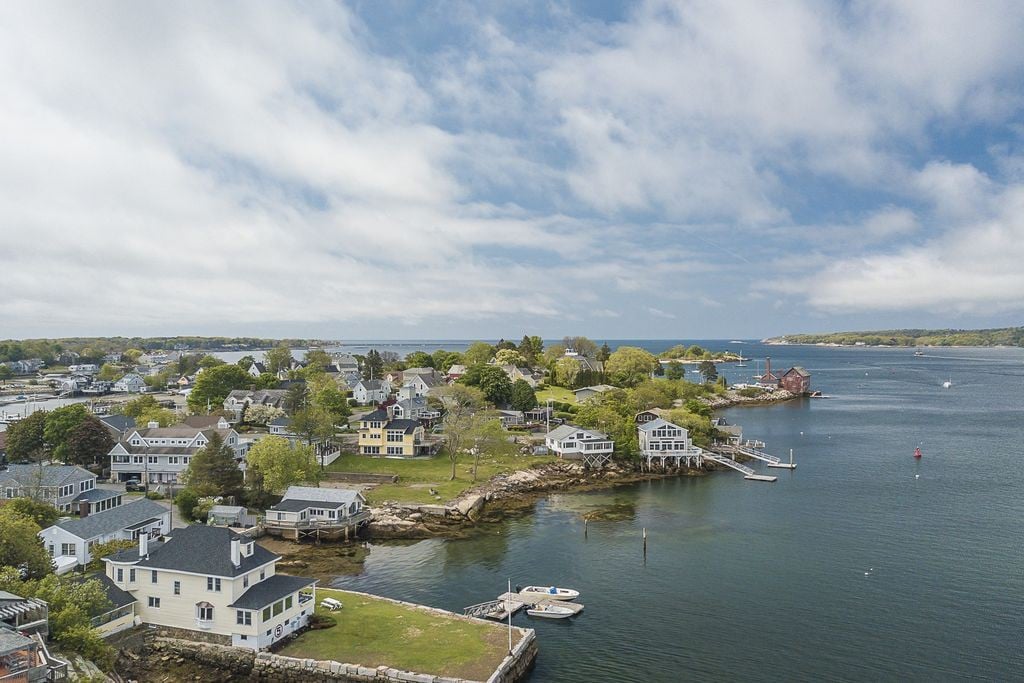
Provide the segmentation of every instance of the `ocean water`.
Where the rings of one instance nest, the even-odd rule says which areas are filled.
[[[769,354],[780,371],[798,363],[811,371],[813,385],[831,398],[724,411],[725,418],[743,425],[747,436],[768,442],[768,451],[784,457],[794,448],[797,470],[765,470],[780,476],[777,483],[748,482],[731,470],[700,478],[669,479],[594,493],[556,495],[539,501],[532,513],[484,528],[472,539],[373,545],[362,575],[337,579],[337,585],[455,610],[496,597],[507,582],[557,584],[580,589],[585,612],[568,622],[550,622],[517,615],[513,623],[537,629],[541,651],[531,681],[869,681],[1024,680],[1024,490],[1021,457],[1024,429],[1024,349],[936,349],[919,359],[910,350],[784,346],[765,347],[749,341],[743,353],[760,359]],[[584,514],[613,512],[613,519],[591,522],[584,538]],[[636,343],[658,351],[672,344],[658,341]],[[754,369],[725,369],[732,381]],[[649,538],[646,559],[640,538],[645,527]],[[919,462],[911,457],[916,445],[925,453]],[[719,341],[712,348],[737,348]]]

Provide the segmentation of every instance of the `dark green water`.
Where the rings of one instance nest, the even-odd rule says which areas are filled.
[[[1017,349],[955,349],[915,359],[910,351],[803,347],[749,347],[748,355],[771,353],[776,367],[799,363],[812,371],[814,385],[834,397],[764,408],[733,409],[725,414],[780,456],[796,449],[797,471],[767,470],[780,476],[776,484],[745,482],[737,472],[724,472],[698,479],[674,479],[590,494],[557,495],[539,503],[533,514],[493,527],[472,540],[373,547],[363,576],[339,580],[339,585],[460,611],[463,606],[494,598],[506,583],[554,583],[580,589],[586,612],[570,622],[546,622],[517,615],[515,623],[537,629],[541,651],[532,681],[867,681],[1024,680],[1024,489],[1021,460],[1024,432],[1024,351]],[[607,510],[613,519],[592,522],[584,539],[583,514]],[[646,563],[642,554],[641,529],[650,534]],[[925,457],[917,462],[910,455],[920,443]]]

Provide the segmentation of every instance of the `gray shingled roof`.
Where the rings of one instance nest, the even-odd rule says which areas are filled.
[[[120,588],[108,577],[102,573],[97,573],[76,578],[72,580],[77,583],[83,583],[90,580],[97,580],[101,585],[111,606],[97,614],[92,614],[89,616],[98,616],[103,613],[131,604],[137,601],[135,597]]]
[[[401,431],[405,433],[410,433],[420,426],[418,421],[409,419],[397,419],[389,421],[384,427],[384,431]]]
[[[559,441],[564,439],[579,431],[585,432],[592,435],[596,435],[598,438],[607,439],[608,437],[604,434],[595,430],[592,430],[569,424],[566,424],[548,432],[547,437]]]
[[[356,501],[360,494],[357,490],[344,488],[289,486],[283,498],[286,500],[297,500],[350,503]]]
[[[315,579],[280,574],[276,574],[253,585],[234,602],[228,607],[236,609],[258,610],[300,590],[316,583]]]
[[[12,479],[24,486],[41,486],[50,487],[76,483],[95,478],[95,475],[80,467],[71,465],[46,465],[41,468],[42,475],[40,479],[40,469],[38,465],[28,464],[9,464],[6,470],[0,470],[0,481],[7,479]]]
[[[59,520],[55,525],[85,541],[102,535],[114,533],[159,517],[168,513],[168,509],[154,501],[144,498],[101,512],[92,514],[84,518],[76,518]]]
[[[112,429],[118,432],[123,432],[136,426],[136,423],[134,418],[118,414],[99,417],[100,421],[102,422]]]
[[[359,418],[363,422],[374,421],[387,421],[389,416],[386,410],[381,409],[377,409]]]
[[[237,539],[244,543],[252,542],[251,538],[242,536],[226,528],[199,525],[174,530],[168,540],[158,548],[149,550],[149,558],[139,561],[137,567],[184,571],[222,577],[235,577],[275,560],[279,556],[254,543],[253,555],[241,557],[240,567],[236,568],[231,563],[231,541]]]
[[[73,502],[87,501],[90,502],[98,502],[122,495],[122,492],[114,490],[100,489],[91,489],[81,493],[75,498]]]
[[[13,630],[4,627],[0,627],[0,655],[6,655],[16,651],[32,647],[34,645],[34,641]]]
[[[289,499],[281,501],[270,508],[269,511],[288,512],[299,512],[311,508],[336,509],[345,507],[347,504],[341,501],[320,501],[296,499]]]

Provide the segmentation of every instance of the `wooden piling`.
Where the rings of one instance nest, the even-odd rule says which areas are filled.
[[[584,533],[586,539],[588,535],[588,519],[585,518],[585,526]]]

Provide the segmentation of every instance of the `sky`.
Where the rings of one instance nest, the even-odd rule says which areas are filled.
[[[756,338],[787,333],[906,327],[984,327],[1022,324],[1024,293],[1024,3],[991,1],[807,2],[386,2],[33,2],[0,3],[0,337],[198,334],[329,338],[485,338],[582,334],[597,338]]]

